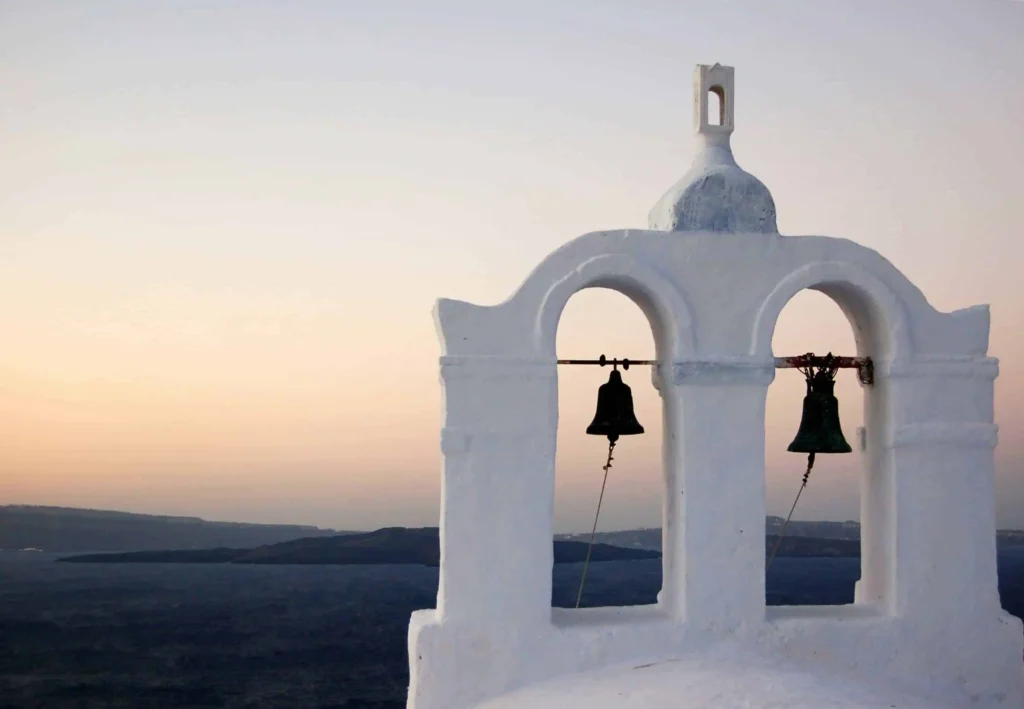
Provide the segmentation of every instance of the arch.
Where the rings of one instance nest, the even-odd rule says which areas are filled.
[[[852,450],[846,455],[824,455],[818,457],[806,489],[801,484],[800,475],[807,463],[807,454],[795,454],[786,448],[804,429],[806,410],[803,405],[807,393],[804,372],[796,369],[777,370],[777,376],[767,390],[764,409],[764,482],[766,537],[773,543],[787,536],[782,525],[799,490],[801,496],[794,507],[795,519],[829,524],[832,528],[824,536],[850,540],[850,530],[843,525],[849,521],[860,522],[865,481],[870,465],[861,444],[861,430],[867,431],[867,421],[875,423],[866,410],[874,392],[861,384],[854,371],[846,370],[835,377],[833,393],[837,399],[836,424]],[[818,291],[803,289],[784,306],[773,331],[772,350],[781,356],[811,351],[821,356],[829,351],[846,356],[857,350],[853,325],[832,297]],[[816,588],[813,580],[800,574],[789,576],[785,561],[776,558],[774,567],[763,558],[766,613],[778,612],[779,607],[800,606],[807,602],[808,594],[823,594],[813,602],[832,609],[855,602],[855,583],[860,575],[862,563],[859,559],[835,561],[837,565],[828,572],[832,581],[828,589]],[[787,528],[791,536],[801,523]]]
[[[708,88],[709,95],[708,100],[708,112],[707,121],[709,125],[717,126],[721,126],[725,124],[726,106],[725,108],[726,96],[724,88],[719,84],[714,84]],[[714,94],[717,99],[717,103],[710,100],[710,94]],[[714,116],[712,109],[717,109]]]
[[[776,324],[781,311],[798,292],[807,289],[820,291],[835,301],[846,315],[852,325],[859,354],[896,359],[913,357],[913,346],[910,335],[906,304],[896,294],[896,290],[862,267],[846,262],[828,261],[803,265],[782,279],[763,302],[756,317],[752,334],[750,354],[756,357],[768,358],[772,356],[772,340]]]
[[[595,418],[595,401],[600,401],[600,389],[609,378],[609,368],[558,366],[555,375],[556,430],[553,475],[553,531],[558,539],[569,533],[575,541],[585,542],[595,522],[599,542],[602,534],[625,529],[654,528],[659,540],[666,502],[664,444],[665,399],[649,378],[656,367],[637,366],[621,372],[625,384],[630,388],[633,415],[644,428],[644,435],[622,437],[617,443],[614,466],[603,482],[601,470],[610,443],[602,436],[589,435],[588,427]],[[557,357],[594,357],[598,353],[646,360],[655,358],[654,336],[648,318],[633,300],[609,288],[589,288],[574,292],[558,318]],[[601,572],[602,564],[589,567],[585,585],[581,564],[555,564],[550,568],[552,621],[558,623],[559,614],[573,609],[582,585],[581,608],[610,607],[616,608],[655,604],[664,580],[664,563],[659,557],[631,565],[629,577]],[[602,503],[599,516],[595,517],[599,496]]]
[[[780,312],[798,292],[807,289],[816,290],[831,298],[845,314],[852,328],[858,354],[875,358],[877,375],[881,361],[910,360],[914,355],[910,316],[921,312],[906,301],[908,290],[913,298],[913,286],[895,270],[884,280],[860,265],[849,261],[822,261],[800,266],[781,279],[761,305],[752,332],[751,353],[766,358],[773,356],[772,339]],[[882,454],[883,446],[876,445],[866,451],[861,486],[861,576],[855,587],[855,602],[890,608],[895,601],[896,525],[891,496],[893,470]],[[889,388],[884,376],[864,394],[864,428],[868,439],[880,442],[891,439],[892,421]]]
[[[601,287],[617,291],[636,303],[648,320],[654,335],[657,358],[662,361],[695,351],[692,310],[678,286],[659,271],[627,254],[606,254],[590,258],[557,280],[545,293],[541,300],[534,327],[534,349],[543,356],[556,357],[556,338],[558,325],[562,312],[568,301],[575,293],[586,288]]]

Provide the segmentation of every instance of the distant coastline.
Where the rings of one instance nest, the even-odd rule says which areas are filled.
[[[440,559],[439,533],[437,528],[384,528],[374,532],[300,539],[248,549],[221,548],[200,550],[164,550],[118,553],[91,554],[59,558],[58,562],[81,563],[174,563],[197,564],[323,564],[346,565],[389,564],[414,564],[437,567]],[[592,562],[654,559],[661,555],[657,551],[625,548],[596,543],[591,551]],[[554,564],[583,562],[587,553],[587,543],[572,541],[553,541]]]
[[[9,505],[0,507],[0,550],[37,549],[41,551],[59,553],[122,552],[161,549],[198,549],[222,547],[253,547],[309,537],[340,535],[348,532],[305,525],[273,525],[209,521],[194,517],[150,515],[116,511],[44,506]]]
[[[410,529],[402,528],[387,528],[368,533],[329,537],[308,538],[249,549],[227,548],[141,551],[136,552],[85,554],[59,558],[59,562],[80,563],[274,564],[323,564],[346,565],[389,564],[418,564],[426,566],[439,566],[439,537],[437,528]],[[778,557],[859,558],[859,541],[802,537],[786,537],[778,549]],[[625,547],[596,542],[591,552],[591,562],[642,560],[660,558],[660,551]],[[555,564],[584,562],[588,543],[580,541],[553,540],[553,559]],[[778,536],[766,536],[766,550],[773,548]]]
[[[55,553],[71,555],[112,553],[157,552],[166,558],[223,559],[231,563],[272,563],[265,561],[237,561],[244,556],[255,554],[254,550],[301,540],[303,547],[311,550],[318,547],[312,540],[351,536],[363,538],[380,532],[334,530],[305,525],[271,525],[250,523],[209,521],[195,517],[176,517],[90,509],[18,505],[0,506],[0,550]],[[817,556],[846,557],[859,555],[860,524],[854,521],[792,521],[786,531],[785,540],[778,554],[785,556]],[[661,552],[661,528],[597,532],[595,543],[629,550]],[[1024,547],[1024,530],[1000,530],[997,536],[999,548]],[[766,545],[772,542],[784,523],[780,517],[768,516],[766,520]],[[589,533],[555,535],[555,542],[589,543]],[[347,545],[336,541],[326,543],[341,549]],[[269,554],[265,550],[259,553],[263,559]],[[184,552],[196,552],[191,558]]]

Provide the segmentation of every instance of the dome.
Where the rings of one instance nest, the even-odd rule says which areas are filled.
[[[852,676],[830,673],[822,666],[802,665],[779,658],[773,659],[725,647],[681,659],[623,667],[565,677],[495,698],[478,705],[477,709],[695,709],[745,707],[773,707],[781,709],[875,709],[893,707],[904,709],[939,709],[950,706],[934,700],[907,694],[891,687],[865,683]]]
[[[733,69],[716,64],[710,67],[699,65],[695,80],[695,119],[699,149],[692,166],[685,176],[664,195],[650,212],[649,225],[651,229],[663,231],[693,231],[777,233],[776,213],[774,201],[767,187],[755,177],[738,166],[731,151],[730,140],[734,127]],[[718,96],[719,123],[711,123],[708,119],[710,96]]]
[[[650,228],[663,231],[697,231],[777,233],[775,204],[770,192],[762,182],[739,167],[728,152],[729,161],[716,162],[708,159],[705,149],[684,177],[666,193],[651,212],[649,219]]]

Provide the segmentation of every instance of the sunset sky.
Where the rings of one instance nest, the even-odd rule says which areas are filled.
[[[848,237],[889,257],[941,311],[991,303],[991,353],[1002,361],[997,387],[999,523],[1024,527],[1024,3],[1011,0],[627,2],[588,0],[495,2],[186,0],[0,1],[0,503],[52,504],[262,522],[301,522],[342,529],[437,524],[440,478],[438,344],[430,311],[439,296],[492,305],[507,297],[540,259],[572,237],[598,229],[646,227],[649,207],[686,171],[692,156],[691,77],[694,64],[719,62],[736,67],[736,157],[774,193],[781,233]],[[556,529],[590,529],[605,444],[583,434],[607,371],[579,367],[561,373]],[[621,444],[602,513],[602,529],[660,525],[660,403],[647,373],[629,371],[639,417],[650,433]],[[617,293],[587,290],[571,299],[558,332],[560,357],[653,356],[652,336],[638,308]],[[785,515],[802,475],[803,457],[784,452],[800,420],[801,375],[783,371],[770,389],[768,408],[768,513]],[[853,355],[853,336],[838,307],[818,293],[802,293],[782,314],[773,344],[777,355],[826,350]],[[859,460],[857,454],[820,461],[796,518],[857,519]],[[846,438],[854,440],[863,395],[848,371],[837,386]]]

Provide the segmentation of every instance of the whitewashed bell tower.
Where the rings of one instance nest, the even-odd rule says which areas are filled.
[[[509,299],[491,307],[441,299],[436,305],[444,396],[440,582],[436,609],[415,612],[410,625],[410,709],[621,707],[757,706],[786,707],[1020,707],[1024,696],[1022,623],[1002,611],[997,590],[993,477],[993,388],[998,362],[987,356],[989,315],[986,305],[942,314],[881,254],[840,238],[778,235],[774,202],[766,186],[737,165],[730,146],[736,106],[733,68],[698,65],[694,75],[697,152],[689,172],[652,209],[649,229],[586,233],[544,259]],[[664,404],[663,588],[656,605],[630,608],[552,609],[551,600],[553,486],[558,408],[555,338],[560,312],[572,294],[588,286],[616,289],[641,306],[654,332],[658,361],[653,377]],[[777,316],[793,295],[810,287],[837,301],[854,327],[859,355],[874,361],[874,383],[865,389],[865,465],[862,488],[862,571],[854,605],[766,608],[764,589],[765,483],[765,398],[775,371],[771,342]],[[720,106],[718,120],[708,120],[712,93]]]

